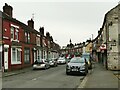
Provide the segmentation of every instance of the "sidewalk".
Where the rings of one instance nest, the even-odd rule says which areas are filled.
[[[4,72],[2,73],[2,77],[6,77],[15,75],[23,73],[28,72],[32,70],[32,67],[26,67],[28,68],[19,69],[21,70],[16,70],[8,72]]]
[[[100,64],[96,63],[94,68],[92,68],[94,69],[90,71],[92,72],[87,75],[79,86],[78,88],[118,88],[119,83],[120,85],[120,80],[114,75],[112,71],[107,70]]]

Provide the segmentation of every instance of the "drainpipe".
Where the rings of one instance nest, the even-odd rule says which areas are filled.
[[[105,25],[106,29],[106,51],[107,49],[106,53],[108,53],[108,47],[109,35],[109,29],[108,31],[109,28],[107,20],[106,21],[106,27]],[[107,59],[108,61],[108,56],[106,55],[105,67],[108,71],[108,64]]]

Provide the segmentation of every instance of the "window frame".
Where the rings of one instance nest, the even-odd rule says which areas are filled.
[[[26,43],[30,43],[31,39],[30,32],[25,31],[25,41]]]
[[[11,41],[18,41],[19,43],[19,28],[17,28],[13,26],[12,25],[10,29],[11,37]]]
[[[22,56],[21,51],[17,50],[22,48],[20,48],[12,47],[11,50],[11,64],[21,64],[21,59],[22,59],[21,56],[21,54]],[[15,51],[15,60],[13,60],[13,48]],[[19,61],[18,59],[18,56],[20,57]],[[20,55],[18,55],[18,53],[19,52]]]
[[[25,48],[24,51],[24,63],[26,64],[30,64],[30,48]],[[29,54],[28,52],[29,50]],[[29,60],[28,58],[29,56]]]

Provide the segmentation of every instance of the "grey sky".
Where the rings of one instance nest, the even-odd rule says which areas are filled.
[[[114,1],[114,2],[111,0],[111,2],[105,1],[107,2],[97,2],[94,0],[92,1],[94,2],[86,2],[88,1],[82,2],[78,2],[78,0],[77,0],[74,2],[67,2],[69,1],[63,2],[56,2],[52,0],[52,2],[48,2],[49,1],[45,0],[47,2],[34,1],[26,1],[16,2],[14,1],[10,2],[6,2],[9,1],[11,0],[5,0],[7,1],[2,1],[0,4],[0,10],[3,11],[2,8],[3,7],[5,2],[12,6],[13,8],[13,17],[22,22],[26,24],[27,24],[27,21],[32,18],[32,14],[34,13],[35,30],[39,30],[40,25],[45,27],[45,35],[48,30],[53,37],[54,41],[62,46],[67,45],[67,43],[69,43],[70,38],[72,39],[72,43],[79,43],[85,41],[93,36],[91,35],[94,34],[94,39],[97,35],[98,30],[102,27],[102,25],[105,13],[107,13],[107,12],[118,4],[118,0]]]

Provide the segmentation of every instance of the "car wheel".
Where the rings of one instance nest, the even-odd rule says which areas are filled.
[[[56,63],[56,68],[58,66]]]
[[[87,72],[88,74],[88,69]]]
[[[45,66],[44,70],[46,70],[48,68]]]
[[[32,69],[35,70],[35,68]]]
[[[85,72],[84,75],[85,77],[87,74],[87,72]]]
[[[66,71],[66,74],[69,75],[70,73]]]
[[[84,74],[84,76],[86,76],[88,72],[88,70],[86,70]]]

